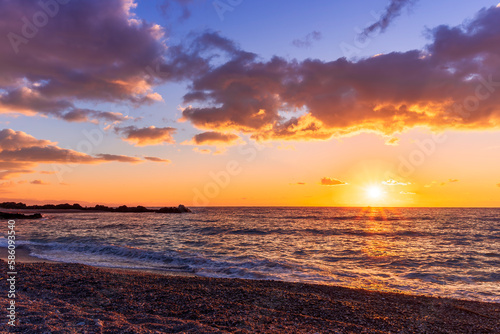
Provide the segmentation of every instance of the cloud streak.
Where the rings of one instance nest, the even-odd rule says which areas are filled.
[[[320,184],[324,186],[333,186],[346,185],[349,183],[344,182],[334,178],[324,177],[323,179],[322,177]]]
[[[171,160],[158,158],[159,157],[144,157],[144,159],[152,162],[166,163],[167,164],[171,163]]]
[[[145,161],[139,158],[121,155],[105,154],[97,154],[94,156],[72,150],[59,147],[53,142],[46,140],[37,139],[29,134],[19,131],[15,131],[11,129],[0,130],[0,180],[16,177],[22,174],[34,173],[37,166],[46,163],[67,165],[70,164],[99,164],[109,162],[132,163],[139,163]],[[48,172],[42,172],[42,174],[48,174]]]
[[[176,142],[172,136],[176,131],[176,129],[171,127],[158,128],[154,126],[147,127],[143,128],[139,128],[134,126],[130,126],[126,127],[118,127],[114,130],[124,136],[122,139],[131,143],[138,146],[160,145],[165,143],[172,144]]]
[[[380,17],[378,21],[365,28],[360,35],[361,38],[365,38],[371,34],[375,32],[379,32],[383,33],[393,21],[396,18],[401,15],[402,10],[406,7],[412,6],[417,0],[391,0],[388,6]]]
[[[322,39],[322,35],[321,32],[315,31],[313,31],[305,36],[304,38],[300,39],[296,39],[292,41],[292,43],[295,47],[300,48],[306,48],[311,47],[314,41],[318,41]]]
[[[239,138],[236,134],[227,134],[211,131],[213,132],[206,132],[195,135],[192,139],[191,143],[198,145],[219,145],[223,144],[228,145],[234,144]]]

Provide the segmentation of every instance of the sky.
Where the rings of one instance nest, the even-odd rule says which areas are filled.
[[[364,0],[343,1],[155,0],[62,0],[22,1],[0,0],[0,86],[0,200],[30,203],[65,203],[162,206],[184,204],[188,206],[308,206],[499,207],[500,199],[500,7],[497,1]]]

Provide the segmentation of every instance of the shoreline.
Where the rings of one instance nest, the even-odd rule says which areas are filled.
[[[403,333],[427,332],[442,333],[452,332],[457,333],[475,332],[494,333],[500,326],[500,303],[478,302],[445,298],[420,296],[320,285],[264,280],[253,280],[218,278],[171,276],[128,270],[111,270],[78,264],[30,262],[20,262],[15,265],[18,272],[16,280],[16,307],[18,323],[16,329],[28,333],[51,331],[101,333],[126,332],[142,333],[169,332],[214,333],[331,333],[342,332],[359,333],[363,332],[378,333],[398,332]],[[0,297],[5,306],[8,301],[4,286]],[[7,269],[6,262],[1,261],[2,277],[6,277]],[[8,330],[7,324],[1,323],[0,331]]]
[[[168,276],[190,277],[222,279],[238,279],[254,281],[271,281],[287,283],[328,286],[351,289],[355,289],[379,293],[391,293],[416,297],[443,298],[460,301],[464,301],[499,304],[500,306],[500,301],[496,301],[461,298],[453,296],[442,296],[415,292],[411,290],[387,289],[374,289],[367,287],[332,284],[328,283],[300,282],[270,279],[235,278],[213,277],[202,276],[191,272],[172,270],[166,270],[150,268],[136,268],[110,267],[61,261],[59,260],[51,260],[38,257],[31,255],[31,251],[28,246],[22,245],[16,247],[16,263],[46,263],[83,265],[109,272],[124,273],[141,273]],[[8,249],[0,245],[0,260],[6,262]]]
[[[186,272],[149,269],[128,268],[110,267],[89,266],[91,267],[103,270],[115,272],[139,272],[169,276],[194,277],[200,277],[200,276]],[[65,264],[66,262],[50,260],[41,258],[31,255],[31,252],[28,247],[22,245],[16,247],[16,263],[54,263]],[[8,248],[0,246],[0,260],[7,262]]]

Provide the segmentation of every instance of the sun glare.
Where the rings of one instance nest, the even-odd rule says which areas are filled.
[[[382,198],[383,196],[383,190],[378,186],[371,186],[367,188],[367,194],[370,199],[372,199],[377,200]]]

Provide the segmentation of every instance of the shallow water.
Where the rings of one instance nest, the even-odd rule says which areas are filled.
[[[402,291],[420,294],[500,302],[500,209],[420,208],[235,208],[195,208],[192,214],[121,213],[49,213],[40,221],[16,220],[16,237],[38,257],[51,260],[82,263],[96,266],[190,272],[198,275],[214,277],[234,277],[254,279],[272,279],[347,286],[389,291]],[[5,233],[0,233],[0,245],[6,245]]]

